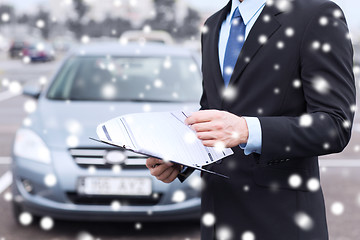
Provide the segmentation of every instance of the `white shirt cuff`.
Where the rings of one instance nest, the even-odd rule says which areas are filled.
[[[248,140],[246,144],[242,144],[241,143],[240,148],[244,150],[245,155],[249,155],[252,153],[256,153],[261,154],[262,140],[262,136],[261,125],[259,119],[256,117],[243,117],[246,121],[248,127],[249,135]]]

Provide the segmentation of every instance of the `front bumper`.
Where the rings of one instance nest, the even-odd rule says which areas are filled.
[[[12,165],[13,175],[13,191],[14,201],[25,211],[37,216],[49,216],[57,219],[95,221],[101,220],[106,221],[173,221],[171,220],[200,219],[200,211],[201,201],[199,196],[194,196],[179,203],[175,203],[171,202],[171,196],[174,190],[182,189],[185,193],[192,191],[189,196],[195,192],[185,183],[181,184],[178,180],[171,184],[173,186],[159,184],[156,179],[153,179],[153,190],[162,194],[162,199],[157,205],[138,206],[125,205],[115,210],[109,205],[101,205],[75,204],[67,197],[66,192],[71,191],[75,191],[77,177],[86,174],[76,165],[71,167],[67,166],[68,170],[63,176],[58,173],[63,171],[56,166],[55,167],[58,179],[59,179],[55,186],[47,187],[44,183],[44,175],[54,172],[53,166],[39,163],[28,160],[15,157]],[[35,193],[30,193],[25,190],[23,182],[24,179],[31,181],[36,189]],[[137,170],[126,174],[142,176],[149,171]],[[104,176],[105,172],[100,172],[96,174]],[[64,157],[62,163],[64,165]]]

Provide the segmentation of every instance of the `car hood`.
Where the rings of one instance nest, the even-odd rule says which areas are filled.
[[[198,111],[199,105],[195,103],[164,103],[128,102],[87,102],[79,101],[73,102],[55,101],[44,99],[40,99],[36,112],[31,116],[33,130],[39,134],[50,148],[57,148],[66,149],[70,147],[99,147],[103,147],[104,145],[89,139],[89,137],[97,138],[96,131],[96,127],[101,123],[124,114],[137,113],[146,111],[157,112],[183,110],[189,112]]]

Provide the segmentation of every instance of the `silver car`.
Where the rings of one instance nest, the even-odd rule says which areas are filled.
[[[12,154],[13,162],[12,166],[13,178],[13,208],[16,219],[24,213],[34,216],[47,216],[58,219],[81,220],[110,220],[139,221],[197,219],[200,215],[200,203],[199,190],[201,183],[199,174],[194,174],[183,183],[176,181],[170,184],[164,184],[150,175],[145,165],[145,156],[134,154],[92,141],[88,137],[96,137],[96,126],[100,123],[123,114],[147,111],[165,111],[178,110],[195,111],[199,108],[198,104],[201,92],[201,77],[197,55],[184,49],[158,44],[134,44],[102,43],[83,46],[72,52],[65,60],[46,88],[41,92],[36,88],[30,87],[24,88],[24,94],[38,99],[36,110],[25,119],[22,127],[17,131]]]

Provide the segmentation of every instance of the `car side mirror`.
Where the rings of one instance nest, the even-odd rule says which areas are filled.
[[[26,84],[23,88],[23,95],[29,96],[33,98],[38,99],[41,93],[41,91],[42,89],[40,85],[36,84]]]

